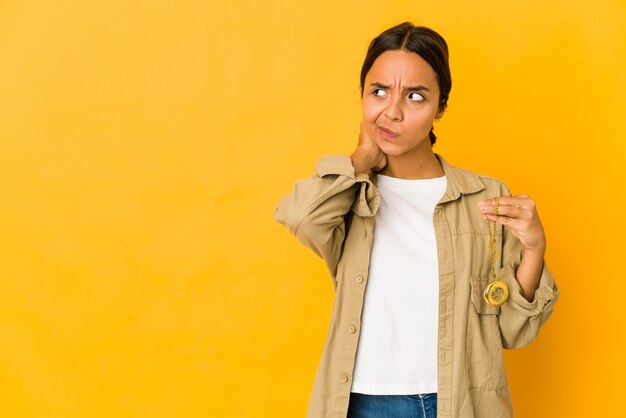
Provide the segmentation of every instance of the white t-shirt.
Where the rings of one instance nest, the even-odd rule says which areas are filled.
[[[437,249],[433,218],[434,208],[445,192],[447,180],[445,176],[428,179],[408,180],[377,174],[377,185],[381,199],[374,225],[374,237],[367,284],[361,321],[361,329],[353,374],[352,392],[371,394],[416,394],[437,392],[437,367],[439,280]]]

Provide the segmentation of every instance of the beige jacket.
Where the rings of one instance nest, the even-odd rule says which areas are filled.
[[[468,171],[451,165],[437,153],[447,178],[447,189],[435,208],[433,216],[437,245],[440,284],[439,289],[437,416],[441,418],[504,418],[513,416],[512,400],[503,363],[503,349],[519,348],[533,342],[542,326],[551,315],[559,294],[558,288],[544,261],[540,282],[531,303],[524,297],[514,274],[523,254],[523,245],[503,225],[497,224],[497,244],[496,271],[498,278],[508,285],[510,293],[506,303],[496,308],[485,303],[482,296],[483,290],[489,281],[490,263],[487,228],[476,204],[481,200],[497,196],[511,196],[508,187],[497,179]],[[307,413],[307,418],[346,418],[359,337],[364,294],[368,281],[369,258],[373,240],[374,222],[380,199],[376,186],[376,174],[371,171],[356,175],[349,155],[333,155],[320,158],[313,176],[295,182],[293,190],[279,201],[273,217],[326,262],[335,291],[335,300],[327,339],[317,371]]]

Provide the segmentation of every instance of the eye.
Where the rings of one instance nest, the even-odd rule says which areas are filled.
[[[417,99],[414,101],[423,101],[424,99],[424,98],[421,94],[414,92],[413,92],[408,96],[415,95],[417,96]]]
[[[381,96],[375,93],[378,91],[384,91],[384,90],[380,88],[376,88],[378,89],[373,90],[372,94],[376,96],[380,96],[379,97]]]

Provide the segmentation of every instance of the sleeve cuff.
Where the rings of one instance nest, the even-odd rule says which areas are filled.
[[[359,188],[355,199],[350,209],[357,215],[363,217],[374,217],[380,204],[380,198],[379,193],[370,179],[371,170],[366,173],[355,174],[355,170],[350,155],[330,155],[319,158],[315,171],[317,176],[322,177],[329,175],[341,175],[346,176],[352,180],[359,183]]]
[[[503,267],[500,271],[497,277],[508,285],[509,292],[508,300],[504,303],[508,303],[521,314],[527,316],[534,316],[543,311],[550,310],[555,303],[558,297],[558,288],[551,274],[548,270],[544,259],[544,264],[540,279],[539,286],[535,291],[533,301],[529,302],[523,295],[521,287],[515,276],[515,271],[513,266],[509,264]]]
[[[350,156],[346,155],[328,155],[320,158],[316,166],[315,173],[320,177],[330,174],[343,175],[347,176],[354,180],[355,178],[355,170]]]

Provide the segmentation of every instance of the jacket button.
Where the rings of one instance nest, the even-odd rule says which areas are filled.
[[[359,283],[362,283],[363,281],[363,277],[359,275],[359,276],[356,277],[356,281]]]
[[[354,326],[350,326],[349,329],[350,333],[355,333],[356,331],[356,327]]]
[[[340,381],[344,383],[348,381],[348,379],[347,375],[343,374],[341,374],[340,379]]]

